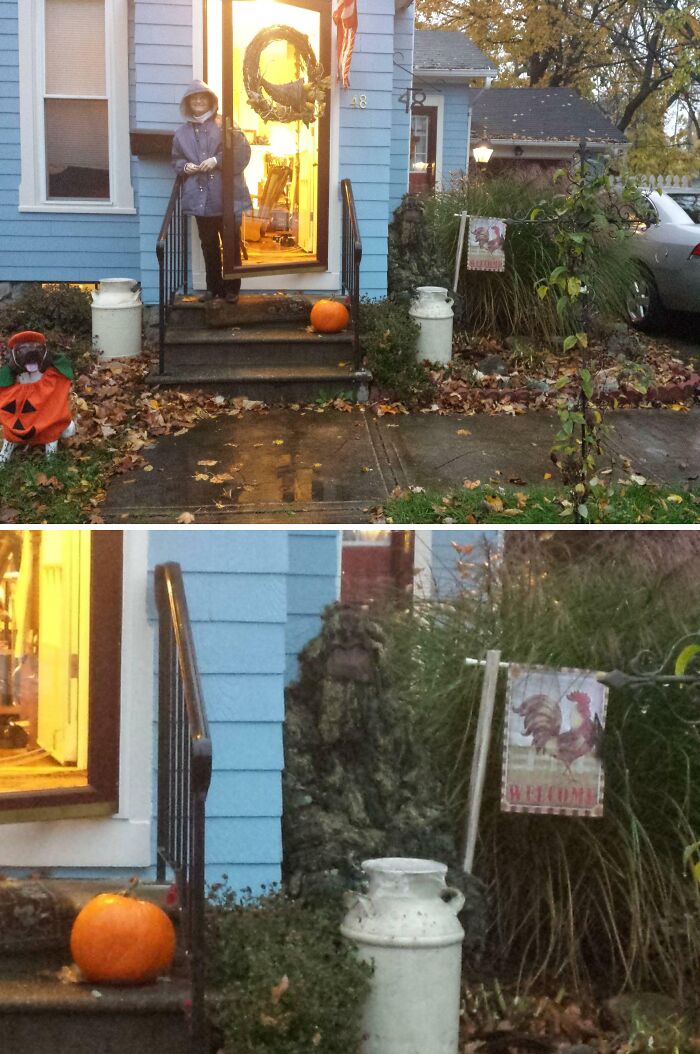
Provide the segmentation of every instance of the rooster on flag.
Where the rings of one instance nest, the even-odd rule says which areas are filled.
[[[358,23],[357,8],[357,0],[335,0],[333,11],[333,20],[337,28],[337,77],[345,88],[349,87],[349,74]]]

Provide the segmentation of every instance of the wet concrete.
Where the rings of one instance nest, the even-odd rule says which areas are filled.
[[[184,435],[162,439],[147,454],[147,471],[139,470],[114,482],[109,488],[103,514],[112,521],[165,522],[176,520],[184,512],[191,512],[199,522],[286,522],[294,517],[311,522],[362,522],[370,517],[371,508],[383,502],[387,496],[386,459],[381,465],[363,412],[271,410],[265,414],[249,413],[236,418],[223,417],[201,423]]]
[[[107,522],[174,522],[187,511],[200,523],[368,523],[376,506],[384,504],[393,487],[415,485],[439,489],[462,484],[463,479],[541,483],[546,472],[557,476],[548,454],[558,424],[554,413],[532,413],[519,416],[440,417],[435,414],[375,417],[369,412],[305,411],[274,409],[266,413],[221,418],[201,423],[183,436],[163,438],[146,455],[148,468],[117,479],[108,489],[103,515]],[[662,410],[610,412],[605,418],[610,431],[600,468],[611,467],[622,474],[623,461],[653,482],[677,485],[697,481],[700,476],[700,406],[685,414]]]

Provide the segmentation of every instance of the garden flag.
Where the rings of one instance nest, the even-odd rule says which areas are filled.
[[[501,811],[602,817],[603,810],[604,774],[600,754],[607,699],[607,688],[599,682],[594,672],[574,669],[559,669],[511,664],[509,668],[503,757]]]
[[[504,220],[497,218],[471,217],[469,224],[467,264],[467,270],[505,271],[505,254],[504,250],[506,235],[506,224]]]
[[[349,87],[349,73],[358,25],[357,6],[357,0],[335,0],[333,11],[333,20],[337,28],[337,77],[345,88]]]

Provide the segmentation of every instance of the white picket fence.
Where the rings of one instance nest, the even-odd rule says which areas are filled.
[[[686,175],[680,176],[676,175],[672,176],[654,175],[648,174],[646,175],[637,175],[628,177],[629,181],[651,189],[684,188],[697,185],[697,181]],[[614,180],[613,183],[620,183],[620,180]]]

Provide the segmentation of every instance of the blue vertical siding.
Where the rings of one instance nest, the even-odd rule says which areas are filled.
[[[283,743],[285,644],[287,612],[288,533],[284,531],[151,531],[150,565],[176,559],[182,567],[206,702],[210,719],[214,754],[214,772],[207,807],[207,879],[215,882],[225,873],[234,888],[254,887],[279,880],[281,855],[281,774],[283,767]]]
[[[139,276],[137,215],[115,215],[36,213],[18,212],[20,177],[19,83],[17,0],[0,0],[0,76],[2,83],[2,106],[0,117],[0,239],[2,246],[2,261],[0,265],[0,281],[76,281],[93,282],[102,277],[120,275]]]
[[[442,166],[442,185],[448,187],[451,177],[464,175],[467,164],[467,149],[469,126],[469,94],[466,85],[445,84],[440,88],[444,98],[444,112]]]
[[[296,530],[289,533],[289,558],[286,644],[286,678],[288,682],[295,679],[298,668],[298,655],[303,646],[319,632],[321,624],[320,614],[324,608],[338,599],[340,588],[340,566],[341,532],[328,530],[306,531]]]
[[[414,38],[415,11],[413,5],[395,16],[392,125],[391,144],[391,171],[389,208],[390,218],[408,188],[408,168],[410,125],[410,112],[406,112],[405,104],[399,103],[399,98],[412,84],[412,73]]]
[[[432,530],[431,564],[433,583],[433,595],[437,597],[447,597],[475,578],[479,566],[483,565],[488,549],[499,550],[502,545],[502,533],[497,531],[451,530]],[[459,573],[457,565],[459,559],[475,565],[475,575],[465,578]],[[455,544],[472,546],[472,552],[462,556],[455,548]]]
[[[393,110],[393,66],[394,0],[358,0],[358,30],[350,75],[350,89],[341,89],[340,119],[340,177],[352,180],[363,246],[361,284],[362,294],[373,298],[386,296],[387,280],[387,256]],[[367,109],[353,108],[352,101],[362,95],[367,97]]]

